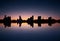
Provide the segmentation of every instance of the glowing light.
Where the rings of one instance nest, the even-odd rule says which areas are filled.
[[[43,13],[33,12],[34,13],[30,12],[8,12],[7,16],[11,16],[12,21],[14,19],[15,20],[19,19],[19,17],[20,15],[23,20],[27,20],[29,18],[33,15],[34,15],[34,19],[37,19],[39,15],[40,17],[41,15],[41,19],[48,19],[49,16],[50,18],[50,16],[55,19],[60,19],[58,16],[52,15],[48,15],[50,14],[49,12],[47,16],[47,14]],[[5,16],[0,16],[0,19],[3,19],[4,17]]]

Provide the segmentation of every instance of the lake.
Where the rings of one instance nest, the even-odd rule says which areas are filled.
[[[38,26],[38,24],[34,24],[34,26],[33,27],[29,25],[26,23],[22,23],[20,27],[19,24],[15,23],[11,23],[11,26],[9,27],[7,26],[6,28],[3,23],[0,23],[0,41],[60,41],[60,24],[58,23],[52,24],[52,26],[50,26],[47,24],[41,24],[41,26]]]

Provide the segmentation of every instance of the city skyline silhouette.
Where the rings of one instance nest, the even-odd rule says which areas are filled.
[[[41,16],[39,16],[37,17],[39,18],[34,20],[34,16],[33,15],[29,18],[27,20],[23,20],[20,15],[19,18],[20,19],[15,20],[11,20],[12,17],[11,16],[7,16],[5,15],[3,19],[0,19],[0,23],[3,23],[5,27],[7,27],[5,26],[11,27],[11,23],[15,23],[19,24],[19,26],[20,28],[22,23],[27,23],[31,26],[33,27],[35,22],[37,24],[39,25],[37,26],[41,26],[41,24],[45,24],[46,22],[49,26],[53,26],[51,25],[55,23],[60,23],[60,19],[57,20],[52,18],[53,17],[48,17],[48,19],[41,19]]]
[[[0,41],[60,41],[60,0],[0,0]]]

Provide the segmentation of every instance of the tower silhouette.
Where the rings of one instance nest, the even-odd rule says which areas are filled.
[[[6,16],[5,14],[3,21],[3,22],[5,26],[6,28],[6,26],[10,27],[11,25],[11,17],[10,16]]]
[[[17,18],[17,23],[19,23],[19,27],[20,27],[23,21],[20,15],[18,20]]]
[[[37,22],[39,27],[40,25],[41,27],[41,21],[42,23],[41,18],[41,16],[38,16]]]

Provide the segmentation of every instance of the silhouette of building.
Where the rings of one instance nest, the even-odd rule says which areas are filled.
[[[38,16],[38,20],[41,20],[41,16]]]
[[[3,22],[5,26],[6,28],[6,26],[10,27],[11,25],[11,17],[10,16],[6,16],[5,14],[3,21]]]
[[[22,19],[20,15],[18,20],[17,18],[17,22],[19,23],[22,23]]]
[[[41,16],[38,16],[37,22],[40,23],[41,23]]]
[[[7,16],[5,15],[3,19],[0,19],[0,23],[3,23],[6,28],[6,26],[10,27],[11,25],[11,23],[15,23],[19,24],[20,27],[22,23],[27,23],[31,26],[33,27],[35,22],[37,24],[39,25],[37,26],[42,26],[40,25],[46,23],[50,26],[52,26],[52,24],[56,23],[60,23],[60,19],[58,20],[52,19],[52,17],[48,17],[48,19],[41,19],[41,16],[38,16],[38,19],[34,20],[34,16],[33,15],[29,18],[26,20],[22,20],[21,16],[19,16],[19,19],[15,20],[11,20],[11,16]]]
[[[8,18],[5,14],[3,21],[4,19],[4,22],[10,23],[11,21],[11,17],[9,15]]]
[[[33,15],[32,17],[28,18],[27,23],[31,25],[33,28],[33,25],[34,19],[33,21],[34,17]]]
[[[52,20],[52,17],[49,17],[48,19],[49,21]]]

